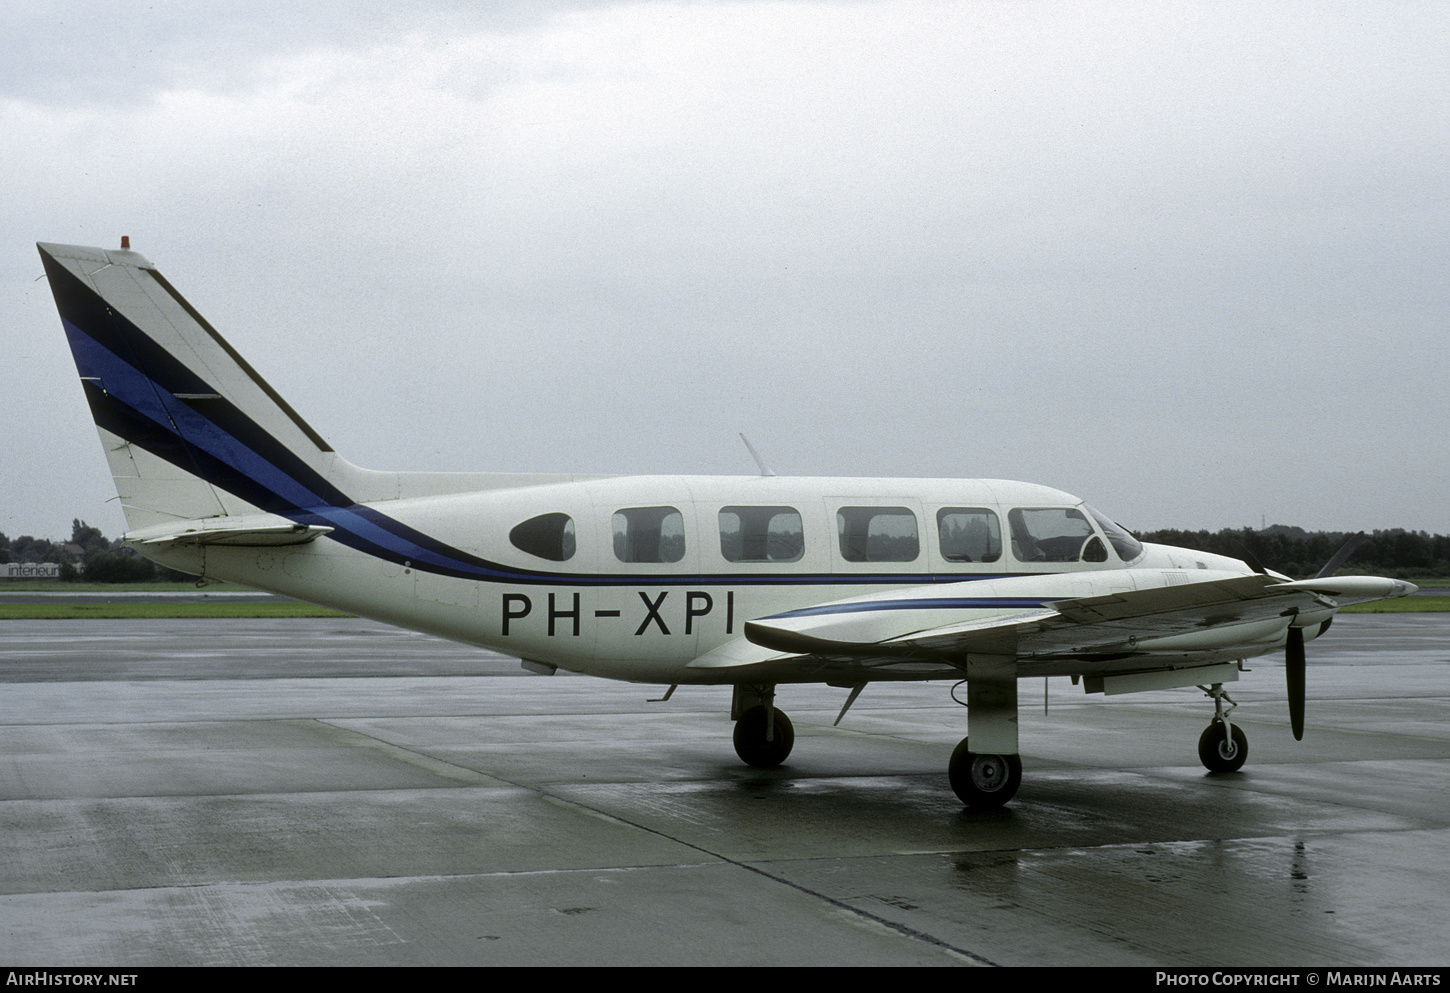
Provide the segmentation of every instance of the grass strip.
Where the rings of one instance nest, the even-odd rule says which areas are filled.
[[[319,618],[352,616],[342,612],[299,602],[233,602],[203,602],[175,603],[158,602],[32,603],[16,603],[0,604],[0,620],[96,619],[257,618]]]
[[[1352,605],[1341,608],[1343,613],[1413,613],[1450,611],[1450,596],[1411,596],[1395,599]]]
[[[18,592],[86,593],[105,592],[151,593],[156,592],[200,592],[209,593],[250,592],[253,588],[240,584],[225,582],[207,583],[199,587],[194,581],[129,583],[64,582],[57,580],[14,580],[0,583],[0,594],[7,591]]]

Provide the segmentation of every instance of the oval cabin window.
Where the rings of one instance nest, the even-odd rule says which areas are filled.
[[[548,513],[527,520],[514,527],[509,535],[510,541],[515,547],[529,554],[551,561],[561,562],[569,560],[575,553],[575,527],[571,516],[561,513]]]

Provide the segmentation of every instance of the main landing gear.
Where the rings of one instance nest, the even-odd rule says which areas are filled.
[[[1015,664],[1005,660],[980,660],[968,657],[966,682],[968,718],[971,735],[957,745],[949,761],[948,778],[953,791],[966,806],[975,810],[988,810],[1001,807],[1015,796],[1022,780],[1022,766],[1018,748],[1017,722],[1018,718],[1017,673]],[[951,697],[961,704],[954,686]]]
[[[972,737],[982,751],[972,751],[968,739],[963,739],[953,752],[947,771],[952,789],[965,805],[978,811],[999,808],[1014,797],[1022,780],[1022,764],[1017,749],[1017,701],[1015,668],[985,667],[975,669],[976,681],[967,683]],[[735,720],[734,747],[744,763],[756,768],[773,768],[785,762],[794,744],[794,730],[788,717],[774,706],[775,686],[738,684],[734,688],[731,716]]]
[[[1020,756],[1016,754],[993,754],[975,753],[970,750],[968,738],[964,738],[954,750],[949,763],[949,781],[954,791],[964,804],[975,809],[989,809],[999,807],[1011,800],[1020,786],[1022,771]]]
[[[747,764],[756,768],[773,768],[782,764],[791,752],[794,742],[793,726],[785,713],[773,706],[774,686],[754,686],[736,685],[732,706],[732,715],[736,720],[733,738],[737,755]]]
[[[1240,727],[1230,724],[1229,713],[1237,706],[1224,690],[1222,683],[1216,683],[1209,687],[1198,687],[1214,700],[1215,714],[1212,721],[1199,738],[1198,749],[1201,762],[1211,773],[1223,773],[1236,772],[1244,765],[1247,758],[1247,745],[1246,736]],[[1228,707],[1224,708],[1224,701],[1228,701]]]

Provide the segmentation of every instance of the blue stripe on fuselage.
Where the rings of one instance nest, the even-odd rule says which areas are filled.
[[[159,429],[172,433],[183,442],[222,463],[238,470],[274,497],[284,507],[297,508],[323,505],[325,500],[201,414],[73,324],[62,320],[82,375],[98,378],[105,392],[151,422]]]

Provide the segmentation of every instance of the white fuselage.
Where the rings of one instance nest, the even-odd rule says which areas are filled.
[[[914,586],[980,581],[985,600],[979,616],[1011,614],[1027,607],[985,602],[991,598],[1077,598],[1166,583],[1165,570],[1249,571],[1237,560],[1162,546],[1144,546],[1126,562],[1079,499],[1054,489],[1015,481],[977,480],[670,476],[603,478],[375,502],[347,511],[320,509],[318,522],[339,529],[311,543],[271,548],[214,546],[142,550],[180,569],[242,583],[489,648],[538,663],[616,679],[666,683],[735,681],[738,674],[687,668],[690,661],[741,635],[743,622],[831,601]],[[1091,532],[1057,540],[1057,551],[1028,553],[1017,537],[1014,510],[1050,517],[1048,508]],[[1234,647],[1223,657],[1241,657],[1282,644],[1284,624],[1262,632],[1215,631],[1214,643]],[[387,556],[338,538],[345,534],[371,534],[380,517],[420,540],[393,539]],[[989,535],[973,546],[968,527]],[[259,520],[232,518],[215,526]]]

